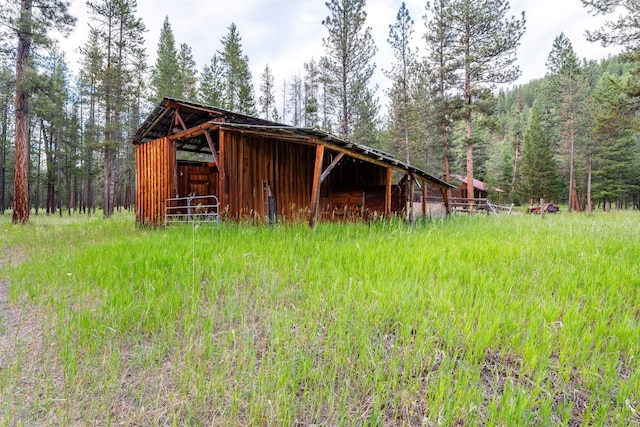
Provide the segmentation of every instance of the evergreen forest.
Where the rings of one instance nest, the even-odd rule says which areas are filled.
[[[491,189],[492,201],[525,205],[543,200],[567,205],[570,211],[640,209],[640,67],[640,30],[633,18],[640,13],[638,3],[621,0],[580,0],[590,12],[613,17],[604,27],[586,33],[591,42],[622,47],[624,53],[596,61],[579,58],[565,34],[558,34],[549,49],[545,77],[514,87],[520,73],[517,51],[526,28],[526,14],[511,10],[507,0],[436,0],[427,2],[414,18],[403,2],[390,22],[388,40],[373,40],[365,0],[327,0],[322,35],[324,50],[308,58],[299,58],[303,75],[276,76],[266,63],[260,76],[252,76],[240,29],[233,22],[223,23],[227,29],[207,64],[197,65],[190,46],[175,39],[169,14],[162,25],[154,62],[145,48],[146,29],[134,0],[88,0],[89,22],[79,22],[69,12],[69,0],[0,0],[0,214],[12,210],[14,222],[26,222],[30,214],[101,214],[109,218],[116,210],[131,209],[135,203],[135,162],[130,137],[155,106],[166,96],[218,107],[298,127],[315,127],[349,140],[381,149],[448,181],[452,173],[483,180]],[[89,37],[79,48],[81,63],[76,71],[57,41],[77,26],[90,26]],[[389,43],[394,53],[393,63],[384,65],[390,87],[380,92],[372,82],[378,43]],[[284,91],[276,94],[275,81],[284,81]]]

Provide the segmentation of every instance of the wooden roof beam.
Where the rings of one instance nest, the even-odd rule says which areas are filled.
[[[180,109],[178,108],[176,108],[174,112],[174,121],[176,125],[180,125],[181,126],[183,131],[186,130],[187,130],[187,128],[180,114]]]
[[[219,168],[219,163],[217,155],[212,139],[208,130],[205,130],[204,133],[205,136],[211,152],[215,165]]]
[[[205,131],[218,129],[220,125],[215,123],[210,122],[206,122],[197,126],[190,128],[178,133],[169,136],[170,140],[175,140],[177,141],[194,137],[202,135]]]
[[[342,152],[338,154],[338,155],[322,173],[320,177],[320,183],[321,183],[325,180],[332,170],[344,156],[345,154],[346,153]]]
[[[148,131],[154,128],[160,120],[162,120],[169,110],[165,108],[151,124],[145,131],[141,139],[144,138],[144,137]],[[134,143],[138,142],[139,144],[139,141],[134,141]]]

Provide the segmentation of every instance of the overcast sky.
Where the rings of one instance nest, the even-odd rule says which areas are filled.
[[[221,38],[228,33],[229,24],[235,23],[242,39],[243,52],[248,56],[253,76],[254,89],[258,91],[261,75],[267,63],[271,67],[277,86],[281,87],[283,80],[304,73],[303,64],[313,58],[317,59],[324,54],[322,39],[328,34],[321,22],[329,14],[324,0],[138,0],[138,14],[143,20],[147,29],[145,39],[150,64],[155,63],[159,35],[164,19],[168,16],[177,45],[187,43],[191,48],[199,70],[206,64],[217,50],[221,50]],[[585,41],[584,30],[600,27],[605,18],[591,16],[579,0],[511,0],[511,15],[519,16],[524,10],[527,22],[527,28],[518,51],[518,63],[523,73],[516,85],[544,76],[546,71],[545,63],[555,37],[562,32],[570,39],[579,58],[600,59],[618,51]],[[388,41],[389,25],[394,23],[402,0],[366,0],[367,24],[371,29],[378,51],[374,59],[377,66],[374,80],[379,86],[378,97],[386,104],[382,91],[389,83],[381,71],[390,67],[392,53]],[[78,57],[71,52],[86,41],[87,29],[86,5],[84,0],[73,0],[72,11],[79,19],[72,37],[63,44],[74,69]],[[414,22],[414,43],[420,48],[425,30],[423,17],[427,0],[404,0]],[[276,97],[282,98],[280,88]]]

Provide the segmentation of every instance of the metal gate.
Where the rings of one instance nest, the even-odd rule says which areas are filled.
[[[165,226],[183,223],[219,223],[219,201],[216,195],[210,195],[200,196],[190,195],[186,197],[170,198],[165,201],[164,222]]]

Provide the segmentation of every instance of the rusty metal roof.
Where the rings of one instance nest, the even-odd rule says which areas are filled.
[[[482,181],[478,179],[474,178],[473,181],[473,185],[475,189],[482,191],[488,191],[489,189],[486,184]],[[451,174],[450,177],[466,185],[467,181],[467,177],[455,174]],[[493,191],[500,192],[505,192],[499,188],[493,188]]]
[[[183,131],[183,129],[171,129],[175,113],[178,108],[186,129],[208,124],[242,132],[249,132],[280,139],[290,140],[297,143],[322,144],[331,149],[344,152],[349,155],[377,164],[381,164],[404,173],[411,173],[441,188],[454,188],[456,187],[420,169],[401,161],[390,154],[372,147],[348,141],[315,128],[306,128],[294,127],[213,107],[182,100],[166,97],[151,113],[132,137],[132,144],[141,144]],[[211,153],[203,132],[194,136],[178,140],[176,145],[178,150],[199,153]]]

